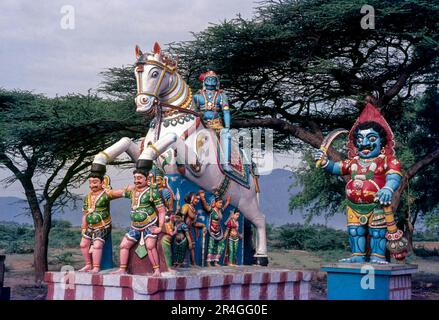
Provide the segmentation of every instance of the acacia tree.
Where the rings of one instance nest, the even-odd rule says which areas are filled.
[[[278,131],[277,147],[281,149],[319,147],[325,132],[338,127],[350,128],[364,105],[365,95],[377,105],[393,127],[399,130],[397,137],[401,141],[413,141],[411,128],[406,126],[416,120],[412,106],[418,96],[428,87],[437,92],[439,64],[438,54],[439,44],[439,1],[368,1],[375,9],[375,29],[362,29],[360,24],[362,1],[266,1],[257,10],[256,16],[250,20],[239,18],[212,26],[194,36],[194,41],[172,44],[171,48],[180,55],[187,78],[195,85],[199,70],[214,69],[221,75],[223,87],[227,89],[237,110],[232,124],[237,127],[269,127]],[[423,148],[412,149],[406,161],[406,171],[403,181],[394,198],[394,209],[399,205],[401,194],[408,187],[408,182],[420,172],[439,159],[439,146],[436,139],[428,139]],[[323,183],[321,179],[314,179],[304,187],[308,197],[295,199],[302,200],[301,205],[314,204],[315,211],[320,211],[329,204],[336,208],[342,199],[340,184],[327,185],[324,193],[319,187]],[[417,141],[431,135],[431,126],[418,129]],[[415,124],[421,127],[434,119],[435,113],[423,112],[424,122]],[[341,160],[342,154],[333,149],[328,153],[333,160]],[[407,144],[398,152],[405,153],[414,144]],[[429,197],[430,209],[434,208],[435,197]],[[299,203],[293,199],[291,205]],[[432,190],[427,188],[427,194]]]
[[[200,88],[199,74],[209,69],[217,72],[234,108],[232,126],[239,128],[250,127],[272,128],[276,131],[275,146],[280,150],[319,148],[325,133],[333,129],[341,127],[349,129],[363,108],[366,95],[377,105],[392,127],[397,127],[413,102],[427,87],[437,88],[439,65],[439,1],[372,0],[367,2],[375,9],[375,29],[362,29],[360,22],[364,15],[360,12],[365,1],[355,0],[278,0],[261,2],[253,18],[247,20],[240,17],[211,26],[200,32],[193,34],[193,40],[169,44],[169,49],[179,56],[180,70],[193,89]],[[407,161],[406,174],[399,190],[395,192],[394,205],[398,206],[401,193],[407,188],[407,182],[438,160],[439,154],[437,143],[425,148]],[[103,91],[131,95],[136,88],[127,81],[133,69],[129,67],[109,69],[102,87]],[[334,186],[326,203],[336,203],[341,199],[338,186]],[[330,147],[329,157],[339,161],[343,155]],[[405,141],[401,136],[410,133],[402,129],[397,139]],[[322,200],[308,196],[308,203]]]
[[[0,167],[5,167],[11,171],[12,176],[4,181],[8,184],[18,180],[23,188],[32,218],[35,230],[34,256],[35,280],[41,282],[48,267],[48,243],[53,211],[77,197],[71,190],[86,180],[88,168],[94,155],[123,136],[137,137],[144,131],[145,125],[142,119],[135,115],[133,104],[122,100],[117,102],[104,100],[94,96],[73,95],[51,99],[43,96],[21,91],[8,91],[0,90]]]

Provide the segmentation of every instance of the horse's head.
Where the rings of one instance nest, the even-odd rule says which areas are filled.
[[[135,101],[137,107],[136,111],[151,114],[155,111],[160,99],[173,85],[175,81],[173,76],[177,68],[177,62],[167,55],[162,52],[159,44],[156,41],[152,53],[142,53],[139,47],[136,46],[135,50],[137,61],[135,67],[135,71],[137,86],[137,93]]]

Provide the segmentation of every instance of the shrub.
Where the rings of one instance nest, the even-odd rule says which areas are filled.
[[[6,248],[5,253],[8,254],[26,254],[33,253],[34,251],[32,244],[24,242],[20,242],[14,241],[12,242],[10,242]]]
[[[414,254],[419,257],[432,257],[439,256],[439,250],[437,249],[433,249],[433,250],[425,248],[423,245],[422,247],[416,248],[413,249]]]
[[[330,250],[348,250],[348,237],[346,232],[320,225],[287,224],[274,229],[271,234],[272,245],[276,247],[288,249],[307,250],[311,251]]]
[[[72,223],[70,221],[62,220],[53,220],[52,223],[52,228],[58,228],[65,229],[72,228]]]
[[[59,254],[54,256],[54,262],[58,264],[67,265],[69,265],[73,263],[73,254],[70,252],[63,252]]]

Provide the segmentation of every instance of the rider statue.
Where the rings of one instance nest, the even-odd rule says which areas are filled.
[[[386,245],[392,256],[398,260],[403,260],[407,253],[406,249],[407,241],[403,236],[402,231],[397,229],[391,205],[393,193],[398,189],[401,181],[401,165],[394,153],[394,137],[391,129],[376,107],[368,103],[349,133],[348,148],[348,159],[337,162],[328,159],[325,147],[315,153],[315,158],[325,171],[337,175],[349,175],[350,179],[346,186],[347,206],[347,225],[352,256],[340,262],[362,263],[369,259],[369,263],[386,264]]]
[[[203,88],[194,96],[195,110],[201,113],[203,121],[207,128],[213,129],[220,138],[224,156],[223,160],[224,166],[227,169],[230,163],[231,153],[231,138],[230,129],[231,119],[228,101],[227,97],[224,92],[220,89],[220,83],[218,75],[213,71],[208,71],[200,76],[200,79],[203,83]]]

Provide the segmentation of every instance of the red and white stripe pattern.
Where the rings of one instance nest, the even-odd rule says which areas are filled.
[[[279,300],[309,300],[309,295],[312,272],[243,266],[234,268],[216,268],[181,271],[175,274],[163,273],[163,277],[156,277],[137,275],[94,274],[75,272],[68,273],[56,272],[47,272],[44,279],[48,285],[47,300],[186,300]]]
[[[412,293],[411,286],[412,281],[411,279],[411,275],[400,275],[398,276],[392,276],[389,281],[389,300],[410,300],[411,298]]]

